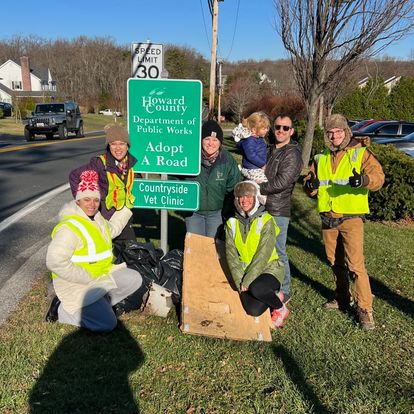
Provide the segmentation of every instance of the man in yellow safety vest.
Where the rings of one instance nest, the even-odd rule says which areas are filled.
[[[328,309],[349,310],[352,302],[355,304],[360,324],[364,330],[370,330],[375,328],[373,314],[371,289],[368,275],[364,261],[364,228],[365,214],[369,214],[368,192],[380,190],[384,182],[384,175],[381,165],[369,149],[363,146],[361,142],[352,137],[352,133],[344,116],[335,113],[325,120],[325,143],[327,147],[323,153],[315,156],[308,175],[304,181],[304,188],[308,195],[313,197],[317,196],[318,208],[322,222],[322,233],[326,254],[333,271],[336,283],[336,298],[324,305]]]

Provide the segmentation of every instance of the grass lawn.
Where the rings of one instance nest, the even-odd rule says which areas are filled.
[[[114,121],[114,117],[110,116],[106,116],[97,114],[81,114],[84,121],[84,129],[87,133],[89,131],[102,130],[106,124],[117,122],[121,125],[126,125],[127,119],[123,117],[116,118],[116,121]],[[24,135],[24,125],[22,121],[16,121],[16,119],[12,117],[8,117],[0,120],[0,134],[17,135]]]
[[[414,413],[414,350],[414,267],[412,255],[414,243],[414,229],[376,223],[366,223],[366,260],[372,282],[377,330],[370,332],[361,331],[354,316],[322,309],[322,304],[333,296],[334,281],[325,260],[320,237],[320,222],[315,210],[315,201],[307,199],[298,187],[294,192],[293,214],[288,240],[288,252],[291,260],[293,298],[289,305],[291,313],[283,328],[273,332],[273,343],[241,342],[185,335],[179,332],[177,315],[172,311],[167,318],[145,317],[135,312],[123,316],[117,329],[112,334],[93,334],[65,325],[43,323],[42,318],[47,307],[46,290],[46,275],[39,275],[30,293],[21,303],[19,308],[0,329],[0,413],[187,413],[253,413],[302,414],[316,413],[379,414]],[[137,212],[139,237],[159,243],[158,216],[147,211]],[[185,224],[179,214],[172,214],[170,221],[169,248],[182,247]]]

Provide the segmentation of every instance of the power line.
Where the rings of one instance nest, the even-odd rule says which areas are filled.
[[[211,52],[211,47],[208,34],[207,31],[205,19],[203,7],[202,2],[202,0],[199,0],[200,4],[200,6],[202,14],[203,22],[205,33],[206,38],[209,49]]]
[[[236,17],[233,33],[230,50],[227,56],[224,60],[228,60],[231,54],[234,44],[235,36],[237,27],[239,11],[240,4],[240,0],[238,0],[237,6]]]
[[[211,16],[213,19],[213,1],[215,0],[208,0],[208,4]]]

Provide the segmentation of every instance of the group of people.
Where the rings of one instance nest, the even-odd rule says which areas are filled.
[[[232,156],[223,146],[223,132],[219,124],[213,120],[208,121],[202,125],[202,150],[201,173],[194,178],[200,185],[200,210],[186,217],[186,230],[190,232],[213,238],[220,237],[224,228],[227,261],[234,284],[240,295],[241,302],[247,314],[257,317],[270,307],[273,327],[281,327],[289,312],[286,305],[290,298],[290,270],[286,247],[287,232],[290,218],[291,194],[302,169],[301,151],[299,145],[290,138],[294,135],[293,121],[289,116],[282,114],[275,118],[274,126],[275,144],[268,152],[268,146],[264,138],[269,133],[270,123],[268,116],[259,111],[250,115],[233,133],[243,156],[242,164],[240,169]],[[249,180],[243,181],[243,176]],[[231,206],[236,208],[232,212]]]
[[[291,194],[303,168],[300,145],[291,138],[294,133],[293,118],[284,114],[278,115],[273,122],[274,145],[269,148],[264,138],[268,134],[270,123],[267,115],[261,112],[254,112],[232,131],[243,158],[240,170],[245,179],[234,186],[234,196],[235,214],[225,222],[226,257],[234,284],[240,294],[240,300],[247,314],[257,317],[270,308],[272,323],[275,328],[282,326],[290,311],[285,306],[291,297],[291,278],[289,260],[286,251],[286,242],[291,210]],[[324,132],[326,148],[322,154],[316,155],[304,180],[304,188],[308,195],[317,198],[322,225],[322,234],[327,257],[335,278],[335,298],[325,304],[325,308],[349,311],[354,306],[361,326],[365,331],[375,329],[372,304],[372,294],[364,257],[364,227],[365,215],[369,213],[368,192],[380,190],[384,182],[384,175],[381,165],[363,141],[354,139],[345,117],[335,113],[326,119]],[[207,166],[204,173],[206,177],[213,176],[208,186],[204,180],[199,182],[206,198],[217,179],[214,173],[214,162],[205,163],[213,157],[207,151],[207,141],[217,138],[214,154],[217,159],[221,153],[228,154],[222,147],[222,132],[220,126],[209,120],[209,128],[203,131],[203,161]],[[239,177],[234,167],[234,161],[227,158],[231,166],[225,183],[220,184],[222,196],[220,200],[224,200],[224,187],[227,191]],[[223,213],[215,207],[216,223],[207,231],[194,231],[210,237],[215,234]],[[207,208],[203,215],[207,221],[210,212]]]
[[[215,120],[208,120],[201,127],[201,170],[198,176],[185,178],[200,183],[199,210],[185,216],[186,231],[213,238],[225,237],[226,256],[233,282],[240,295],[241,303],[247,314],[257,317],[270,308],[273,327],[282,327],[289,313],[286,305],[291,297],[291,277],[286,245],[291,209],[291,195],[303,168],[300,145],[291,138],[295,132],[292,118],[285,114],[278,115],[271,126],[268,115],[256,111],[232,132],[243,159],[241,167],[223,146],[223,130]],[[127,268],[125,264],[113,265],[112,239],[135,240],[132,223],[134,165],[137,161],[129,152],[129,135],[125,128],[115,125],[106,129],[106,152],[70,173],[69,179],[74,200],[63,207],[59,215],[60,221],[53,231],[47,254],[47,266],[51,272],[56,296],[51,302],[45,320],[72,324],[96,331],[108,332],[115,328],[117,315],[139,307],[142,301],[142,277],[138,272]],[[364,265],[363,242],[363,218],[368,212],[368,191],[378,190],[383,185],[384,177],[381,166],[373,154],[354,138],[343,115],[336,114],[326,118],[325,129],[326,151],[316,156],[304,181],[304,189],[312,197],[317,197],[326,253],[336,280],[336,298],[325,305],[330,309],[348,310],[355,304],[362,329],[373,329],[372,298],[368,275]],[[272,126],[274,145],[267,145],[265,138]]]

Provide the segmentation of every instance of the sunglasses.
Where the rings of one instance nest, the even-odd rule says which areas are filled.
[[[279,131],[281,129],[286,132],[290,130],[293,127],[282,125],[276,125],[274,126],[275,130]]]

